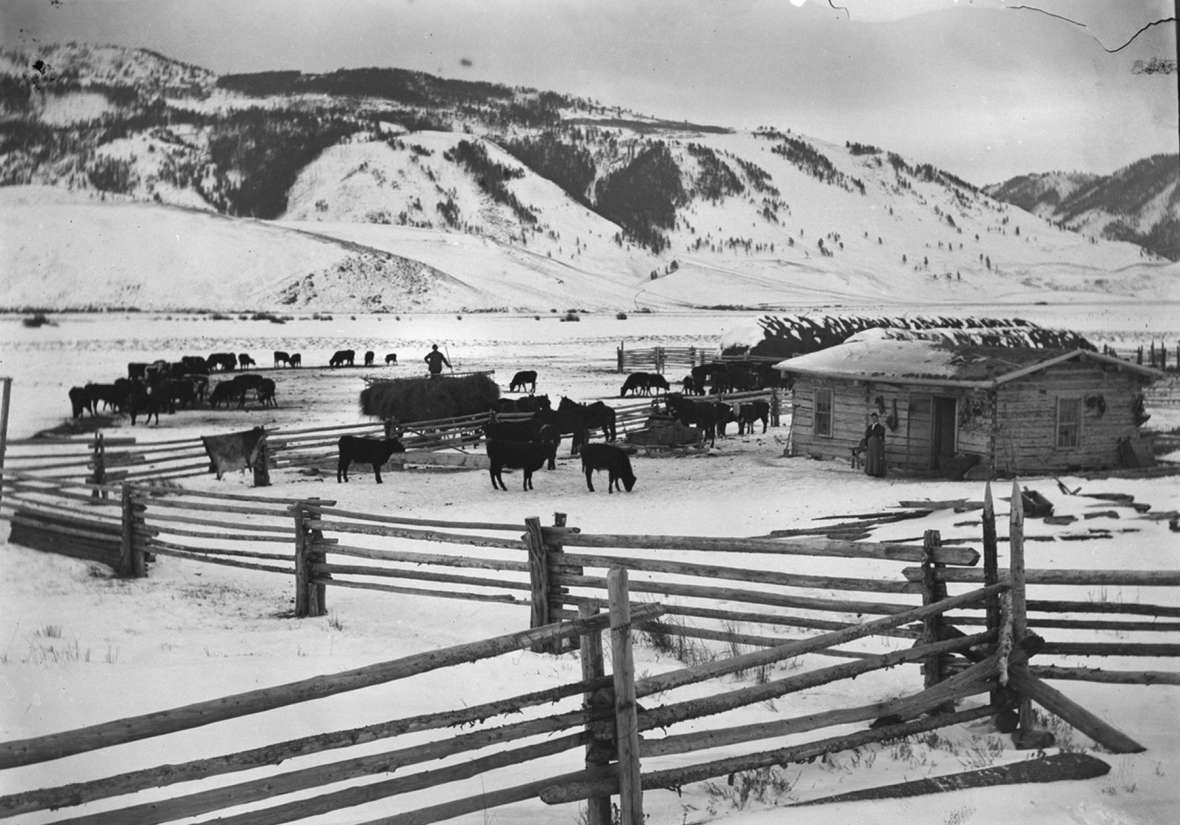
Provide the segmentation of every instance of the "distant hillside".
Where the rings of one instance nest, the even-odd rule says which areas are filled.
[[[1175,173],[1162,189],[1150,169],[1126,175],[1100,199],[1094,179],[1031,179],[1005,190],[1021,207],[1004,202],[944,169],[866,143],[825,141],[784,128],[747,131],[656,118],[553,92],[448,79],[387,67],[315,74],[281,71],[221,77],[151,52],[73,44],[32,53],[0,52],[0,183],[15,195],[1,200],[7,233],[24,233],[4,250],[14,276],[0,288],[0,306],[27,305],[38,295],[75,306],[228,306],[248,299],[251,308],[291,306],[344,310],[605,308],[731,306],[774,308],[799,304],[1027,300],[1047,295],[1170,297],[1176,269],[1138,245],[1163,233],[1176,196]],[[205,255],[196,296],[156,285],[183,258],[154,224],[174,228],[189,247],[203,249],[202,235],[234,229],[233,255]],[[1069,201],[1089,238],[1041,216]],[[314,256],[258,252],[317,238]],[[69,291],[46,289],[73,271]],[[117,211],[137,221],[126,228],[108,218]],[[108,274],[88,281],[83,272],[93,265]],[[72,232],[37,231],[61,220]],[[122,259],[110,260],[115,248],[130,250]],[[1089,224],[1102,214],[1102,234]],[[121,248],[102,241],[117,234]]]
[[[1180,259],[1180,155],[1164,154],[1143,159],[1107,176],[1057,172],[1025,175],[985,188],[987,193],[998,200],[1010,203],[1069,229],[1107,239],[1136,243],[1153,253],[1172,260]]]

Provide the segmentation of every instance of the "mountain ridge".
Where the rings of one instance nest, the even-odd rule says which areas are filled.
[[[12,272],[29,273],[0,288],[0,306],[37,305],[47,266],[57,268],[80,305],[125,305],[130,294],[148,308],[178,307],[176,294],[156,291],[151,276],[177,263],[173,245],[152,223],[195,241],[212,229],[195,215],[210,212],[239,222],[226,256],[193,250],[224,286],[199,292],[216,309],[300,307],[364,311],[673,307],[899,300],[950,302],[994,295],[1170,295],[1167,263],[1131,243],[1087,238],[999,200],[952,173],[868,144],[831,142],[768,126],[750,132],[650,117],[555,92],[441,78],[398,69],[339,70],[326,73],[271,72],[221,77],[150,52],[71,44],[46,51],[59,64],[33,70],[26,54],[0,53],[0,209],[18,242],[7,244]],[[52,209],[54,220],[92,224],[67,239],[42,230]],[[103,261],[102,249],[78,247],[84,237],[129,251],[124,263]],[[127,208],[137,204],[134,228],[105,216],[101,206]],[[107,273],[91,281],[72,271],[84,265]],[[270,251],[282,238],[307,252]],[[74,263],[49,248],[77,249]],[[1079,180],[1070,196],[1090,190]]]

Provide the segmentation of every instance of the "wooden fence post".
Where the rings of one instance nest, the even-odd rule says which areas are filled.
[[[774,427],[779,427],[781,423],[781,409],[782,405],[781,390],[778,386],[771,388],[770,417],[770,424]]]
[[[1010,556],[1009,571],[1012,607],[1012,643],[1019,646],[1028,634],[1027,617],[1024,549],[1024,514],[1022,493],[1018,480],[1014,478],[1011,498],[1009,536],[1009,548]],[[1018,749],[1044,748],[1046,735],[1052,743],[1051,734],[1036,731],[1030,697],[1021,691],[1018,703],[1018,727],[1013,738],[1014,744]],[[1027,674],[1027,663],[1013,664],[1012,671],[1018,675]]]
[[[2,478],[7,445],[7,439],[9,412],[11,395],[12,378],[8,377],[0,379],[0,478]],[[0,483],[0,502],[3,497],[3,485]]]
[[[294,531],[295,553],[294,557],[295,571],[295,598],[294,615],[298,618],[306,617],[308,613],[308,563],[306,550],[308,537],[307,530],[305,523],[307,514],[301,501],[292,505],[291,510],[294,522]]]
[[[614,752],[614,726],[608,719],[594,720],[594,716],[603,714],[613,707],[613,697],[608,689],[601,688],[584,694],[583,709],[587,716],[587,731],[589,735],[585,753],[585,764],[588,771],[608,765]],[[605,676],[601,631],[592,631],[580,636],[580,653],[582,680],[589,683]],[[610,795],[590,797],[587,801],[585,825],[611,825],[611,812]],[[588,619],[597,615],[598,609],[591,605],[583,604],[579,606],[579,618]]]
[[[554,583],[554,577],[548,574],[555,563],[562,563],[563,545],[559,538],[554,537],[544,544],[544,562],[548,587],[546,603],[550,611],[549,622],[554,620],[552,614],[555,608],[560,609],[564,602],[564,596],[568,594],[568,588]],[[578,649],[580,642],[579,637],[573,636],[568,638],[552,640],[552,653],[561,653]],[[566,513],[554,512],[554,527],[564,529],[567,523]],[[576,575],[581,575],[582,571],[579,569],[572,572]]]
[[[100,431],[96,431],[92,447],[92,458],[91,462],[93,470],[92,475],[87,479],[92,485],[104,485],[106,481],[105,450],[104,436]],[[106,491],[96,487],[91,489],[91,499],[100,499],[106,500],[108,496]]]
[[[119,573],[123,576],[139,578],[146,576],[146,565],[145,554],[139,543],[146,538],[140,528],[143,524],[144,505],[135,500],[133,485],[124,482],[121,489],[122,523],[121,552]]]
[[[655,349],[655,372],[658,374],[663,375],[665,366],[666,355],[664,347],[658,345]]]
[[[530,517],[525,520],[525,531],[524,539],[527,551],[531,590],[530,599],[530,628],[536,628],[550,623],[550,609],[549,600],[550,588],[545,545],[539,517]],[[538,653],[550,652],[551,648],[547,641],[533,643],[531,650]]]
[[[984,504],[982,514],[982,533],[984,572],[984,586],[990,586],[999,582],[998,557],[998,543],[996,530],[994,504],[990,481],[985,484]],[[1001,624],[1000,598],[998,594],[988,598],[986,604],[986,625],[989,632],[996,634],[996,646],[1001,646],[1000,632]],[[997,706],[1000,700],[999,691],[991,691],[990,698],[992,706]],[[1003,681],[1006,685],[1006,674]]]
[[[621,341],[616,351],[616,369],[617,373],[622,373],[624,370],[624,342]]]
[[[625,568],[612,568],[607,572],[611,623],[612,663],[616,725],[616,751],[618,764],[620,825],[643,825],[643,805],[639,751],[639,735],[632,652],[631,618],[627,572]]]
[[[945,569],[945,565],[934,561],[935,552],[941,545],[940,531],[927,529],[924,534],[924,558],[922,563],[923,585],[923,607],[946,599],[947,595],[945,582],[939,579],[938,572]],[[925,687],[930,688],[942,681],[944,677],[943,658],[941,654],[934,654],[925,660],[923,666]],[[931,644],[942,640],[943,618],[940,614],[934,614],[923,620],[922,644]]]

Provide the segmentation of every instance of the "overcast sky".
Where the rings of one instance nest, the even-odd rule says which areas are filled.
[[[1047,0],[1022,4],[995,0],[584,0],[4,0],[0,5],[0,36],[5,44],[27,47],[69,40],[145,47],[222,73],[282,69],[316,71],[363,66],[399,66],[447,76],[553,89],[654,115],[745,128],[763,125],[791,128],[825,140],[871,142],[984,184],[1024,172],[1074,169],[1105,173],[1149,154],[1178,151],[1177,75],[1135,72],[1136,61],[1177,58],[1175,23],[1153,26],[1120,52],[1109,54],[1147,23],[1173,15],[1172,0]]]

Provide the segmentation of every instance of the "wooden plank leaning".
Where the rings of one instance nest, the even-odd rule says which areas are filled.
[[[610,598],[610,617],[616,734],[615,740],[617,763],[620,825],[644,825],[643,806],[635,677],[631,640],[632,615],[627,584],[627,572],[625,568],[613,568],[607,573]]]
[[[396,680],[460,663],[480,660],[531,646],[536,641],[583,633],[610,624],[606,615],[587,620],[553,624],[404,657],[330,675],[320,676],[195,703],[181,707],[37,737],[0,743],[0,769],[31,764],[197,727]],[[660,615],[662,606],[655,604],[636,607],[634,620],[641,620]]]

